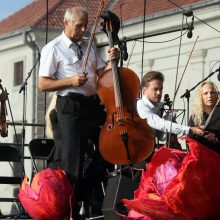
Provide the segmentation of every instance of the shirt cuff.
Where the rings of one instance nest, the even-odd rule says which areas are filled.
[[[185,135],[189,135],[190,131],[190,127],[188,126],[184,126],[183,129]]]

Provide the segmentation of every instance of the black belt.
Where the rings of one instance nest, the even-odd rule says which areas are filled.
[[[79,93],[75,93],[69,92],[67,96],[68,97],[74,100],[81,101],[94,101],[97,97],[97,95],[87,96],[85,96]]]

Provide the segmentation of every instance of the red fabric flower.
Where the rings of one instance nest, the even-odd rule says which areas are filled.
[[[219,207],[220,199],[220,162],[219,164],[220,155],[191,139],[187,139],[190,149],[190,153],[188,153],[163,147],[156,152],[151,163],[147,164],[146,171],[143,173],[139,189],[135,192],[133,200],[124,199],[123,201],[128,208],[143,215],[136,217],[130,213],[127,219],[143,219],[143,216],[148,217],[153,220],[185,220],[198,218],[209,219],[220,219],[220,211]]]
[[[220,201],[220,154],[204,146],[193,140],[188,139],[190,148],[190,153],[183,160],[181,169],[180,169],[178,174],[170,183],[167,187],[164,192],[164,197],[166,202],[175,212],[182,213],[189,216],[202,218],[209,219],[220,219],[220,211],[219,207]]]
[[[18,197],[27,213],[33,218],[37,220],[59,220],[63,219],[67,216],[70,216],[71,205],[71,201],[73,201],[73,188],[70,183],[64,171],[60,169],[52,170],[49,168],[36,174],[33,179],[31,186],[27,183],[27,178],[24,179]]]

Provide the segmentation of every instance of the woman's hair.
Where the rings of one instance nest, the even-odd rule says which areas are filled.
[[[195,124],[196,125],[200,125],[205,123],[204,114],[204,106],[202,100],[202,98],[203,86],[207,84],[211,85],[214,89],[218,98],[220,98],[220,94],[218,89],[214,82],[208,81],[207,81],[200,84],[195,95],[195,100],[192,108],[193,116],[193,120]]]
[[[164,82],[164,76],[161,72],[155,71],[151,71],[147,73],[146,73],[143,77],[141,81],[141,85],[142,89],[144,87],[148,87],[149,83],[154,80],[158,80]]]
[[[68,21],[73,22],[75,21],[77,17],[82,16],[86,17],[88,20],[88,13],[86,9],[86,8],[80,6],[76,6],[76,7],[67,8],[64,16],[64,21]]]
[[[47,138],[49,138],[53,139],[53,135],[52,124],[50,119],[50,115],[51,111],[55,109],[56,107],[56,103],[57,97],[56,93],[52,93],[52,98],[47,110],[45,117],[46,130],[46,134]]]

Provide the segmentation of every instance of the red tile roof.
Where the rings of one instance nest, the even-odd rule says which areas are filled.
[[[46,8],[47,8],[45,0],[37,0],[24,8],[0,22],[0,35],[5,34],[23,29],[32,28],[46,28]],[[66,8],[78,5],[81,5],[87,8],[89,15],[89,20],[91,25],[94,20],[96,13],[100,0],[48,0],[48,10],[49,14],[48,18],[48,29],[63,29],[63,16]],[[123,21],[143,17],[144,0],[105,0],[105,6],[110,5],[112,6],[111,10],[120,18],[122,18]],[[155,13],[162,12],[172,9],[177,9],[177,7],[168,0],[146,0],[146,17]],[[193,4],[204,2],[207,0],[171,0],[176,4],[182,7]]]
[[[111,10],[119,17],[123,21],[145,16],[144,15],[144,10],[143,12],[144,4],[144,0],[116,0]],[[146,0],[146,16],[148,16],[157,13],[166,11],[172,9],[179,9],[174,4],[178,5],[184,8],[185,6],[203,2],[208,2],[205,0],[172,0],[173,4],[168,0]]]
[[[5,19],[0,22],[0,35],[10,33],[21,29],[34,28],[46,28],[46,20],[47,14],[46,16],[47,6],[45,0],[36,0],[19,11]],[[66,8],[74,6],[79,5],[86,7],[88,11],[90,24],[92,24],[96,15],[100,0],[48,0],[48,29],[63,29],[63,18]],[[109,1],[109,0],[105,1],[105,8]]]

